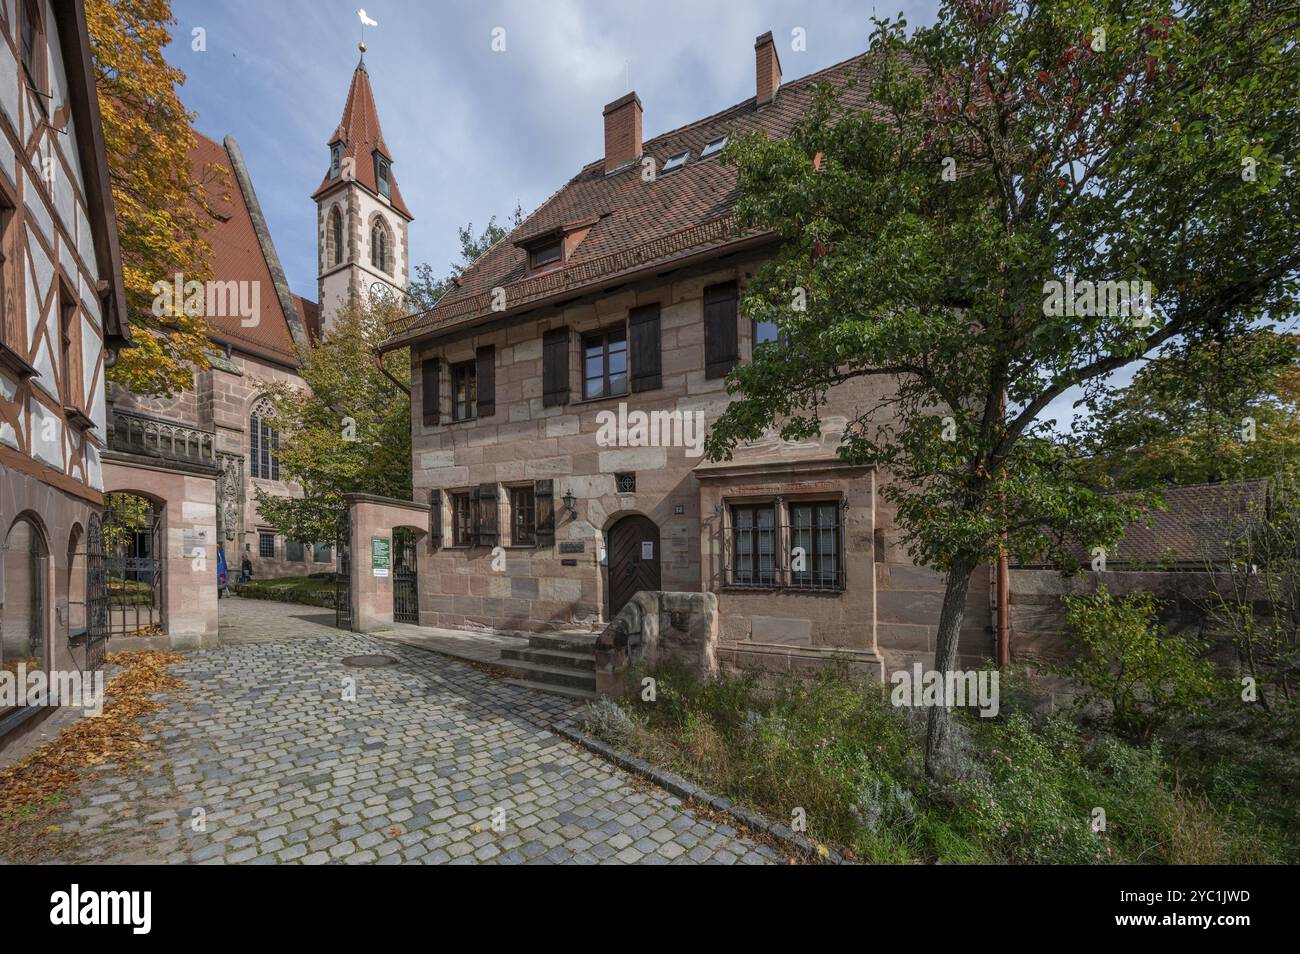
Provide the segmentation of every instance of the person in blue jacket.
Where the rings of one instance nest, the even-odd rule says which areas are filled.
[[[217,549],[217,568],[218,596],[220,598],[226,595],[226,589],[228,585],[228,570],[225,552],[223,543],[219,543]]]

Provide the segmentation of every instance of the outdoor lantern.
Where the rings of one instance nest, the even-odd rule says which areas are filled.
[[[577,519],[577,514],[575,506],[576,499],[571,489],[567,490],[562,499],[565,508],[570,514],[572,519]]]

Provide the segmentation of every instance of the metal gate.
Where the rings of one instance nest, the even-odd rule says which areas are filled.
[[[130,493],[112,493],[105,496],[108,504],[103,523],[103,555],[108,611],[108,634],[113,635],[162,635],[162,579],[164,551],[161,534],[163,521],[151,501]]]
[[[405,528],[394,528],[393,533],[393,613],[395,622],[418,624],[417,552],[414,532]]]
[[[337,526],[336,539],[335,606],[335,623],[337,627],[351,630],[353,616],[352,609],[350,576],[351,564],[351,530],[350,513],[340,519]]]
[[[103,663],[106,655],[109,636],[109,608],[104,553],[104,537],[99,516],[91,514],[88,524],[86,551],[86,624],[84,669],[88,671],[97,670]]]

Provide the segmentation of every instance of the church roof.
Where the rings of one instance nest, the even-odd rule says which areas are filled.
[[[377,150],[392,163],[393,157],[384,140],[370,82],[363,58],[354,71],[341,121],[326,144],[330,146],[340,141],[343,145],[343,159],[352,158],[355,180],[376,196],[380,196],[372,154]],[[408,219],[413,218],[404,203],[393,170],[389,167],[390,205]],[[327,167],[323,180],[312,195],[312,199],[318,199],[348,181],[342,177],[332,178]]]
[[[286,313],[275,276],[283,283],[283,273],[268,232],[254,223],[263,219],[254,191],[232,139],[226,146],[196,131],[195,142],[189,157],[196,177],[207,189],[210,204],[218,216],[204,235],[211,247],[212,280],[258,282],[259,311],[255,323],[245,326],[239,315],[208,315],[209,337],[234,349],[296,367],[295,344],[306,340],[295,332],[294,325],[303,328],[305,316],[313,314],[317,305],[293,295],[292,315]],[[224,177],[216,170],[220,166],[233,174]]]

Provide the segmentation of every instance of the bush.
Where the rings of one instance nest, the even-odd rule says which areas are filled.
[[[1065,596],[1067,626],[1077,655],[1071,663],[1056,670],[1082,688],[1081,704],[1101,703],[1112,728],[1122,736],[1145,743],[1163,723],[1176,714],[1196,711],[1221,687],[1212,663],[1203,657],[1207,644],[1184,637],[1171,636],[1156,618],[1156,600],[1151,594],[1141,592],[1117,599],[1103,586],[1093,595]]]

